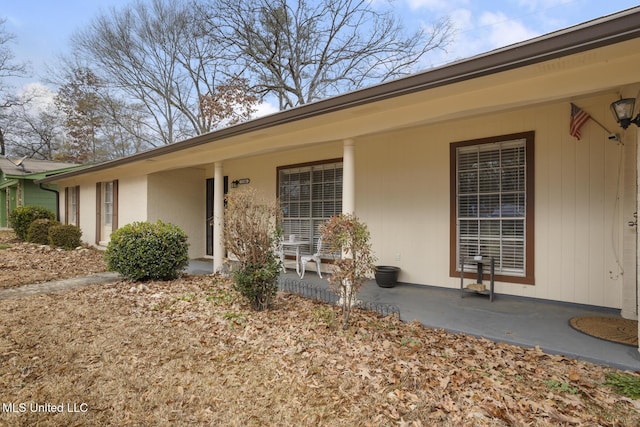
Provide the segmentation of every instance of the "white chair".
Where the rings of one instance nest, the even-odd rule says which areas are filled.
[[[284,238],[280,237],[277,242],[276,245],[274,252],[279,258],[281,263],[281,267],[283,272],[286,273],[285,260],[285,255],[284,250],[283,239]]]
[[[322,239],[318,239],[317,247],[315,253],[311,255],[306,255],[301,257],[302,273],[300,277],[302,279],[304,276],[306,269],[306,264],[310,261],[315,261],[316,265],[317,273],[320,278],[322,278],[321,271],[321,261],[322,243]]]

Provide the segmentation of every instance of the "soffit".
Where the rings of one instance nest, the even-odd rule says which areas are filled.
[[[637,71],[640,67],[640,38],[615,45],[521,68],[363,105],[240,135],[145,160],[136,167],[142,167],[149,172],[207,164],[218,161],[261,154],[350,138],[356,139],[368,135],[403,128],[437,123],[480,115],[571,99],[589,94],[611,91],[613,101],[619,88],[639,82]]]

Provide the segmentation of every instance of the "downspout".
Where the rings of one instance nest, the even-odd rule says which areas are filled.
[[[59,203],[60,197],[59,192],[60,191],[49,188],[47,188],[42,185],[44,185],[43,183],[39,183],[39,188],[43,190],[55,193],[56,201],[56,220],[60,222],[60,210]]]

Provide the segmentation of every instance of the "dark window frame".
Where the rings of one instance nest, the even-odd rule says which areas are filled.
[[[343,163],[343,158],[332,158],[323,160],[278,166],[276,169],[276,196],[282,205],[280,190],[281,188],[281,172],[287,170],[310,168],[317,166],[328,165],[334,163]],[[302,246],[300,249],[302,254],[309,254],[315,252],[318,236],[314,229],[312,242],[307,246]],[[314,228],[314,221],[317,221],[317,217],[313,217],[313,208],[311,208],[309,219],[311,222],[310,228]],[[342,211],[342,203],[336,210],[335,214],[340,214]],[[340,189],[340,201],[342,202],[342,187]],[[308,236],[304,236],[305,240]],[[328,262],[331,259],[327,259]]]
[[[492,144],[523,139],[525,140],[525,163],[526,173],[525,195],[526,199],[525,210],[525,229],[524,256],[525,268],[524,275],[519,276],[504,274],[496,274],[495,281],[533,285],[535,281],[535,215],[535,131],[526,132],[503,135],[492,137],[450,143],[450,267],[450,277],[460,277],[460,268],[458,260],[458,196],[457,178],[458,170],[457,154],[459,148],[487,144]],[[475,277],[475,273],[468,272],[463,275],[469,278]]]

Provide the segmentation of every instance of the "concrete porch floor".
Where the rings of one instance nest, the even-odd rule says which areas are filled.
[[[496,294],[492,303],[486,296],[467,294],[461,299],[459,290],[401,283],[392,288],[381,288],[372,280],[363,285],[358,297],[362,301],[397,305],[400,310],[400,316],[403,321],[418,321],[427,327],[442,329],[456,333],[463,333],[526,347],[538,346],[547,353],[563,355],[625,370],[640,371],[640,355],[638,348],[598,339],[574,330],[568,323],[573,316],[593,315],[619,317],[619,310]],[[188,271],[192,274],[212,274],[212,261],[191,261]],[[319,288],[328,288],[326,277],[321,280],[314,271],[307,271],[303,281]],[[294,280],[299,278],[295,271],[288,270],[284,277]]]

